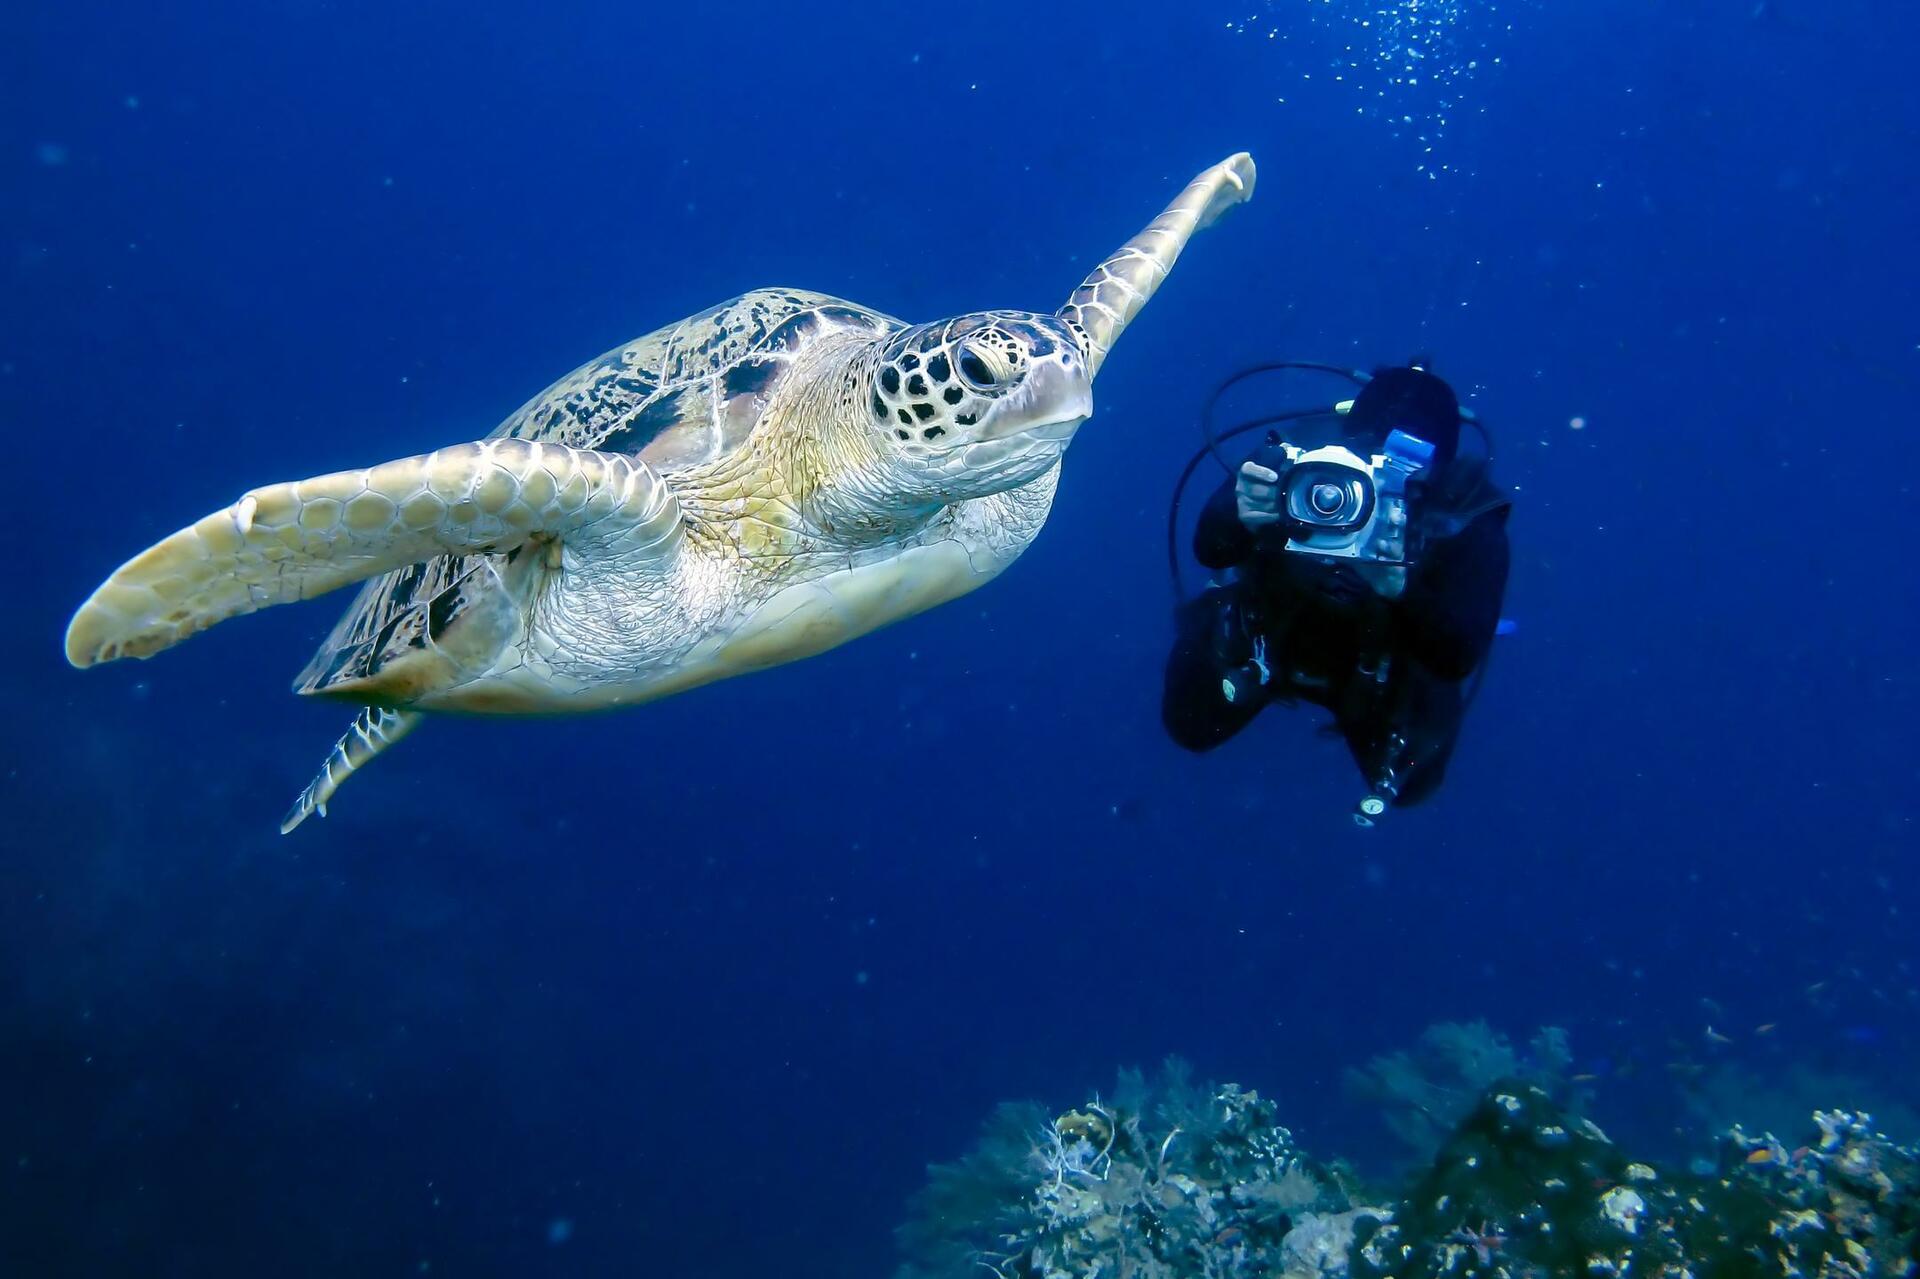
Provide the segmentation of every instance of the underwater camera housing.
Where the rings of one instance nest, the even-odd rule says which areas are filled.
[[[1410,479],[1430,465],[1435,451],[1433,444],[1397,428],[1389,433],[1379,453],[1366,458],[1339,444],[1307,449],[1282,445],[1287,464],[1280,478],[1280,504],[1287,550],[1324,559],[1397,566],[1406,564],[1408,525],[1407,490]]]

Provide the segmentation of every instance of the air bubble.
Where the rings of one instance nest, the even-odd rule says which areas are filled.
[[[1454,120],[1465,106],[1480,115],[1485,108],[1461,102],[1462,94],[1484,64],[1499,66],[1502,60],[1488,45],[1493,34],[1512,31],[1512,24],[1497,16],[1500,5],[1524,4],[1529,0],[1319,0],[1302,9],[1298,0],[1264,0],[1262,11],[1226,26],[1235,33],[1264,29],[1267,37],[1317,34],[1332,47],[1316,60],[1330,71],[1320,82],[1338,86],[1335,92],[1356,91],[1368,101],[1356,114],[1376,117],[1397,137],[1411,138],[1430,154],[1445,143]],[[1316,77],[1297,66],[1288,68],[1311,86]],[[1444,162],[1436,166],[1453,173],[1458,167]]]

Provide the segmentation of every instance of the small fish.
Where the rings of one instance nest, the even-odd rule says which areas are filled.
[[[1730,1037],[1715,1030],[1712,1026],[1708,1025],[1705,1029],[1705,1037],[1708,1042],[1725,1045],[1731,1044],[1735,1041]]]
[[[1759,1165],[1774,1162],[1773,1152],[1768,1148],[1760,1148],[1752,1151],[1745,1157],[1745,1162],[1750,1165]]]
[[[1752,1031],[1756,1035],[1767,1035],[1772,1033],[1777,1027],[1777,1023],[1770,1022],[1759,1025]]]

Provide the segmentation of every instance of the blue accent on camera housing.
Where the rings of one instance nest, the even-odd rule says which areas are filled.
[[[1428,467],[1434,458],[1436,449],[1433,443],[1397,428],[1389,433],[1383,446],[1383,454],[1408,471],[1416,471]]]

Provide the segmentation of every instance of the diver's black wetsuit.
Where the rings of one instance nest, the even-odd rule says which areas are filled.
[[[1331,564],[1285,549],[1285,533],[1277,527],[1252,533],[1239,518],[1231,479],[1211,497],[1195,529],[1194,554],[1210,570],[1236,569],[1234,581],[1208,589],[1181,607],[1166,670],[1162,720],[1176,743],[1195,751],[1209,750],[1237,734],[1267,703],[1306,700],[1329,709],[1359,768],[1376,793],[1398,804],[1417,803],[1437,789],[1460,728],[1466,682],[1484,662],[1497,627],[1509,565],[1506,498],[1486,478],[1484,464],[1456,458],[1457,419],[1441,467],[1410,508],[1429,532],[1423,552],[1408,569],[1404,590],[1392,600],[1375,592],[1351,566]],[[1222,689],[1223,674],[1250,661],[1261,638],[1270,680],[1229,700]],[[1270,465],[1278,443],[1272,437],[1250,460]]]

